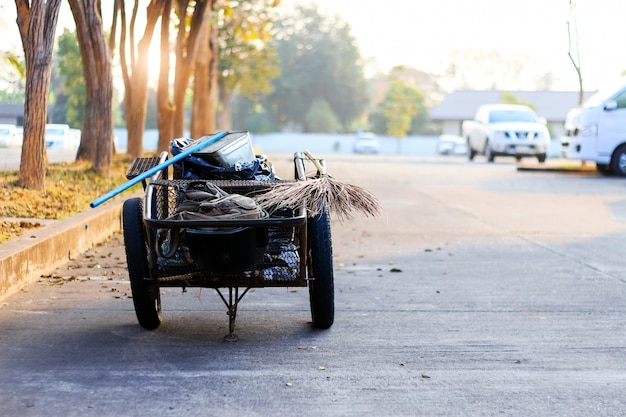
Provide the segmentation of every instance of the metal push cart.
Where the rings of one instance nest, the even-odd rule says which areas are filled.
[[[324,207],[315,217],[309,216],[304,205],[278,210],[267,209],[265,216],[254,219],[177,219],[172,216],[191,190],[204,190],[208,186],[216,186],[227,193],[248,196],[266,192],[279,183],[306,180],[307,158],[300,153],[294,154],[294,180],[273,179],[269,180],[211,179],[181,179],[174,168],[170,179],[167,151],[157,158],[140,158],[134,161],[127,174],[128,179],[136,179],[148,172],[154,172],[146,182],[143,178],[144,198],[130,198],[123,203],[123,232],[130,281],[136,315],[140,325],[147,329],[157,329],[162,319],[160,287],[202,287],[215,289],[227,307],[229,319],[229,333],[224,339],[231,341],[237,340],[234,330],[238,304],[251,288],[270,287],[308,287],[313,327],[329,328],[334,322],[334,287],[331,232],[328,208]]]

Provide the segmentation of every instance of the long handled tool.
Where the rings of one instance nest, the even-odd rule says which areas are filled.
[[[177,162],[226,136],[229,132],[225,130],[203,138],[196,143],[186,148],[180,153],[174,156],[170,159],[149,169],[125,183],[112,190],[90,203],[90,207],[94,208],[131,187],[151,176],[163,169]]]
[[[305,204],[309,217],[315,217],[321,208],[326,207],[338,216],[339,220],[349,218],[355,209],[369,216],[377,216],[381,210],[380,203],[374,194],[358,186],[339,181],[327,173],[325,166],[307,150],[302,153],[311,161],[317,170],[317,175],[304,181],[287,182],[275,185],[268,191],[255,197],[256,201],[264,208],[268,210],[299,206]]]

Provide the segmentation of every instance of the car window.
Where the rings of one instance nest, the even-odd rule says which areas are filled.
[[[536,122],[533,114],[527,111],[519,110],[499,110],[490,112],[489,123],[512,122],[528,122],[532,123]]]
[[[617,108],[619,109],[626,108],[626,91],[623,91],[615,97],[615,100],[617,104]]]
[[[65,133],[66,132],[62,129],[46,129],[46,134],[53,135],[64,135]]]

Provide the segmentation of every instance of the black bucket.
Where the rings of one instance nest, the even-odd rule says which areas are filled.
[[[241,227],[227,230],[186,229],[187,240],[191,255],[197,268],[203,272],[226,273],[235,273],[250,270],[263,262],[264,254],[268,245],[267,229],[260,227]]]

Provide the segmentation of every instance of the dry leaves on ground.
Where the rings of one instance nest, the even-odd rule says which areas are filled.
[[[50,164],[47,170],[46,179],[46,191],[41,191],[24,188],[18,185],[18,171],[0,171],[0,217],[4,219],[0,224],[0,243],[8,240],[31,228],[41,226],[36,222],[29,222],[22,220],[13,221],[10,219],[62,219],[89,208],[89,202],[127,181],[125,175],[129,165],[126,155],[115,155],[108,178],[94,173],[90,163],[84,162]]]

